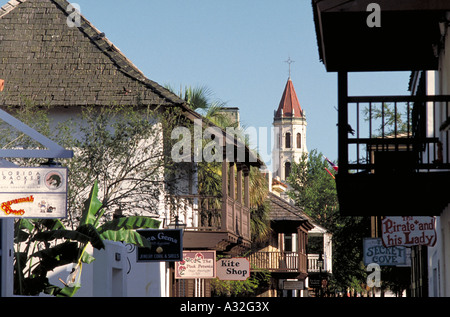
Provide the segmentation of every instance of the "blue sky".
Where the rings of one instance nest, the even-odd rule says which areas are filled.
[[[308,125],[307,134],[307,146],[309,150],[316,149],[333,160],[337,160],[337,81],[335,73],[327,73],[319,58],[310,0],[224,0],[77,0],[71,2],[80,4],[81,13],[126,55],[148,78],[162,85],[169,85],[177,89],[187,86],[206,86],[214,92],[214,97],[226,102],[230,106],[240,108],[241,123],[246,126],[271,128],[274,111],[278,107],[284,87],[288,78],[288,57],[295,62],[291,64],[291,77],[301,105],[306,113]],[[407,94],[409,73],[389,74],[378,73],[369,75],[362,73],[349,75],[349,91],[351,95]]]

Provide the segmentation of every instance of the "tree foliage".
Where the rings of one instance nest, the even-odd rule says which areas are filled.
[[[54,122],[46,107],[37,107],[31,102],[25,102],[21,107],[7,109],[19,119],[61,145],[74,150],[74,157],[57,163],[69,168],[68,217],[61,220],[23,219],[16,221],[14,277],[16,294],[33,295],[43,292],[55,295],[72,296],[79,289],[78,281],[82,263],[90,263],[95,259],[84,251],[88,245],[99,250],[103,248],[103,240],[121,241],[141,246],[148,246],[147,241],[135,232],[136,228],[156,228],[160,223],[149,217],[157,215],[162,190],[166,181],[164,172],[175,167],[165,160],[163,141],[165,128],[175,125],[180,116],[176,109],[163,110],[139,106],[134,108],[117,106],[100,108],[86,107],[67,121]],[[2,147],[41,148],[39,144],[18,131],[9,132],[10,128],[0,125]],[[75,265],[63,288],[49,284],[47,273],[57,267],[71,263]],[[19,166],[39,166],[47,163],[40,159],[13,159],[14,163]],[[126,215],[127,217],[115,219],[114,215]]]
[[[84,207],[78,227],[74,230],[66,228],[59,219],[19,219],[15,225],[15,244],[16,248],[14,262],[14,293],[18,295],[37,295],[42,292],[57,296],[73,296],[81,287],[80,280],[83,263],[90,263],[95,260],[92,256],[85,252],[89,245],[97,249],[104,249],[104,240],[119,241],[143,247],[150,247],[149,242],[134,230],[144,228],[159,228],[159,222],[151,218],[138,216],[115,219],[99,225],[104,213],[103,205],[98,198],[98,185],[95,181]],[[65,287],[50,284],[47,274],[57,268],[69,264],[74,264],[73,269],[65,281],[61,281]]]
[[[367,275],[362,264],[363,258],[362,250],[364,237],[370,236],[370,217],[348,217],[340,215],[335,181],[326,169],[333,171],[324,158],[323,154],[313,149],[308,156],[306,154],[298,163],[294,161],[288,181],[292,188],[289,194],[298,206],[304,209],[305,213],[311,217],[317,224],[327,229],[333,236],[332,240],[333,246],[333,275],[330,285],[336,289],[354,288],[357,284],[360,289]]]

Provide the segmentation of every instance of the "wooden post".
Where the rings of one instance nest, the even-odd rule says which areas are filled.
[[[229,191],[229,197],[230,197],[234,200],[236,199],[235,182],[235,170],[234,168],[235,164],[234,162],[230,162],[229,165],[229,174],[230,172],[229,179],[230,188]]]
[[[347,72],[339,71],[338,74],[338,157],[339,173],[346,174],[348,173],[348,106],[347,102],[348,92],[348,76]]]
[[[224,158],[222,162],[222,203],[221,226],[221,230],[223,231],[227,231],[228,226],[227,221],[227,216],[228,194],[228,184],[229,180],[228,163],[225,158]]]
[[[244,205],[249,208],[250,206],[250,201],[249,184],[249,174],[250,170],[248,169],[251,167],[247,166],[246,167],[244,171]]]
[[[236,199],[242,206],[242,164],[237,164],[237,195]]]

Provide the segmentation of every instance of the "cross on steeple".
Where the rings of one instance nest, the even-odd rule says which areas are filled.
[[[289,77],[290,79],[291,71],[291,63],[296,62],[292,60],[291,60],[289,56],[288,58],[289,59],[284,62],[288,63],[289,67]]]

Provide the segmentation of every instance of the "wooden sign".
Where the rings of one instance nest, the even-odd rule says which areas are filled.
[[[216,265],[217,271],[217,277],[221,280],[238,280],[243,281],[247,279],[250,275],[250,263],[248,259],[244,258],[224,258],[217,261]]]
[[[216,251],[183,251],[183,260],[175,263],[175,278],[180,279],[189,279],[202,278],[207,279],[216,277]]]
[[[398,216],[394,217],[385,217],[382,221],[382,241],[385,247],[400,246],[405,246],[409,247],[417,245],[434,246],[437,238],[435,224],[435,218],[430,216],[423,216],[417,217],[409,216],[407,217]]]

